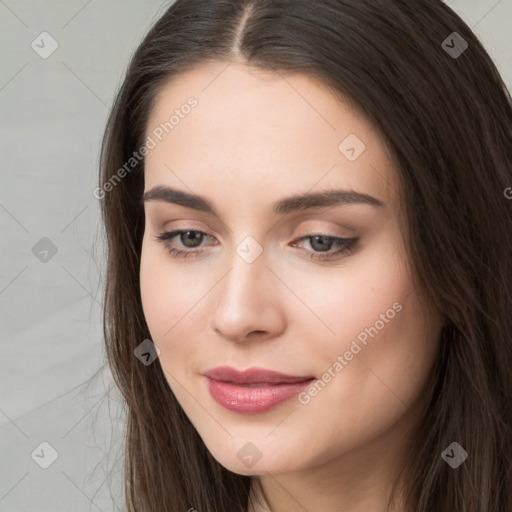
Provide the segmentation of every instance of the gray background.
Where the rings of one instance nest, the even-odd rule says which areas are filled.
[[[98,202],[91,193],[96,186],[99,146],[109,108],[130,57],[145,31],[170,3],[156,0],[76,0],[46,1],[0,0],[2,69],[0,77],[2,187],[0,195],[0,221],[3,233],[0,302],[2,314],[2,356],[0,360],[0,512],[122,510],[119,441],[123,426],[121,403],[106,369],[101,334],[101,292],[103,284],[103,242],[100,237]],[[496,63],[510,89],[512,84],[512,0],[453,0],[448,2],[477,33]],[[59,46],[46,60],[30,46],[34,40],[43,55],[55,43],[41,33],[47,31]],[[46,470],[39,466],[52,461],[52,448],[58,456]]]

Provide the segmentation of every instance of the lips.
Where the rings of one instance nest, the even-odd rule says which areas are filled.
[[[204,375],[214,380],[224,382],[230,382],[236,384],[257,384],[261,383],[276,384],[301,382],[315,378],[312,376],[292,376],[269,370],[258,368],[252,368],[247,370],[241,371],[226,366],[222,366],[205,371]]]
[[[208,389],[213,399],[225,408],[231,411],[241,413],[258,413],[266,411],[289,399],[298,394],[314,380],[314,376],[294,376],[259,368],[253,368],[243,371],[239,371],[233,368],[224,366],[207,370],[203,374],[207,379]]]

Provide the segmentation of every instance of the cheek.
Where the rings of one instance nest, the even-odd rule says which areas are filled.
[[[317,375],[322,381],[318,387],[324,396],[316,404],[352,400],[352,410],[367,413],[381,409],[380,404],[401,406],[398,396],[407,403],[414,400],[415,394],[419,393],[431,369],[436,353],[440,324],[425,318],[426,312],[417,295],[411,277],[401,256],[400,244],[381,244],[379,251],[368,251],[353,264],[349,263],[337,277],[327,276],[302,277],[304,285],[302,289],[310,307],[325,322],[323,327],[317,320],[316,331],[323,333],[313,335],[313,329],[309,327],[310,354],[314,346]]]
[[[304,305],[290,299],[295,312],[294,321],[302,324],[310,333],[311,341],[316,339],[315,346],[320,354],[328,355],[329,361],[351,349],[352,341],[357,340],[362,347],[373,339],[383,337],[404,319],[402,301],[413,292],[410,276],[400,258],[398,243],[374,243],[373,248],[365,248],[360,254],[356,254],[341,261],[338,269],[326,268],[314,272],[297,269],[285,277],[289,283],[301,283],[297,288],[311,313],[305,310]],[[313,337],[313,326],[316,332]]]
[[[173,295],[176,293],[176,287],[170,287],[169,277],[162,267],[164,266],[147,251],[143,248],[141,260],[140,275],[140,281],[141,299],[145,318],[151,333],[154,342],[162,339],[164,334],[172,325],[173,308],[171,308],[171,303],[175,307],[175,303]]]
[[[396,279],[381,289],[381,294],[376,284],[374,300],[363,300],[361,305],[353,302],[338,317],[336,342],[328,341],[322,345],[323,368],[318,387],[319,392],[314,391],[311,404],[319,414],[334,404],[343,404],[337,415],[339,426],[354,434],[365,431],[372,435],[389,426],[418,401],[422,400],[424,388],[432,369],[437,353],[441,322],[439,318],[428,320],[425,316],[425,310],[407,276],[395,274]]]
[[[204,333],[208,327],[209,318],[204,309],[208,293],[218,279],[196,267],[194,271],[184,263],[173,263],[166,251],[159,247],[147,246],[143,244],[141,256],[140,279],[141,300],[145,319],[153,342],[160,350],[159,360],[169,383],[173,387],[172,376],[191,377],[197,366],[201,367],[201,349],[196,342],[204,337]]]
[[[329,459],[333,453],[341,453],[368,442],[389,429],[407,413],[411,412],[410,418],[419,418],[426,394],[425,387],[436,357],[440,325],[424,320],[424,311],[415,294],[404,283],[400,288],[393,288],[393,292],[371,306],[366,301],[364,308],[350,306],[339,316],[338,325],[339,332],[335,343],[324,336],[320,349],[310,352],[316,363],[318,381],[300,397],[305,422],[309,418],[329,418],[329,422],[322,422],[316,425],[310,453],[311,457],[319,457],[318,462]],[[376,323],[380,313],[384,313],[393,300],[399,304],[388,317],[388,323]],[[360,333],[365,334],[366,344],[357,339]],[[358,318],[350,316],[353,310]]]
[[[171,264],[170,257],[162,247],[151,247],[143,242],[141,257],[140,276],[141,299],[145,318],[155,342],[161,342],[172,339],[174,334],[192,311],[193,306],[204,296],[208,289],[208,278],[203,274],[197,271],[197,276],[180,266]]]

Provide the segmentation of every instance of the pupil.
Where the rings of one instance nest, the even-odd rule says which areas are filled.
[[[314,236],[311,240],[311,246],[316,250],[323,251],[327,251],[330,249],[330,245],[332,245],[332,237],[324,236]]]
[[[189,231],[182,233],[181,238],[182,243],[186,246],[189,247],[196,247],[201,244],[200,243],[202,238],[202,234],[196,231]],[[187,245],[188,241],[189,242],[193,243],[191,245]]]

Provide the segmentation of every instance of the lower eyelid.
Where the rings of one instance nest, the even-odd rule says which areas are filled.
[[[198,253],[206,249],[207,245],[219,245],[219,241],[216,241],[215,237],[203,231],[196,229],[182,229],[180,230],[173,230],[159,233],[155,236],[157,240],[165,244],[165,245],[183,253]],[[357,242],[360,239],[356,237],[342,237],[331,235],[314,233],[314,234],[305,235],[295,239],[291,244],[292,246],[296,247],[298,243],[301,243],[315,237],[325,237],[332,238],[335,245],[338,245],[338,250],[330,249],[327,251],[317,251],[301,248],[305,250],[309,253],[321,255],[323,254],[327,255],[336,253],[353,247]],[[171,247],[171,240],[179,239],[180,235],[189,231],[199,233],[204,236],[204,239],[208,239],[215,240],[215,243],[211,244],[205,243],[193,248],[189,248],[181,244],[177,247]]]

